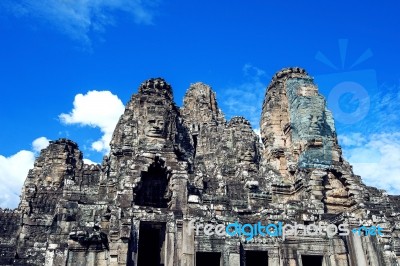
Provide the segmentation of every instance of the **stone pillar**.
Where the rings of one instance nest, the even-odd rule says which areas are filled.
[[[350,243],[351,249],[350,253],[352,256],[354,264],[354,265],[351,266],[367,266],[366,257],[365,259],[361,238],[359,235],[355,234],[350,234],[348,237]]]
[[[281,255],[282,258],[280,266],[299,266],[298,261],[298,257],[296,251],[295,251],[291,249],[284,249],[286,250],[282,250]]]
[[[86,259],[85,265],[88,266],[93,266],[97,265],[96,262],[96,257],[94,251],[90,251],[86,254],[85,258],[86,256],[85,260]]]
[[[376,236],[363,236],[364,243],[366,246],[367,255],[368,263],[371,265],[379,265],[380,263],[378,256],[377,251],[374,247],[373,241],[377,241]]]
[[[165,246],[165,266],[172,266],[177,265],[174,263],[175,257],[175,225],[174,221],[173,221],[166,223],[166,227]]]
[[[100,252],[99,251],[96,255],[96,261],[95,266],[108,266],[110,265],[108,261],[108,257],[109,257],[107,249],[106,251]]]
[[[195,233],[194,231],[190,231],[191,229],[189,225],[190,221],[191,220],[184,220],[183,223],[183,227],[182,252],[181,265],[184,266],[194,266],[195,264],[195,250],[194,239]]]
[[[240,266],[240,254],[236,253],[230,253],[229,256],[229,265],[232,266]]]
[[[128,244],[128,243],[123,242],[121,241],[120,245],[119,243],[118,254],[118,265],[126,265],[127,263]]]
[[[174,264],[174,265],[179,266],[183,265],[182,263],[181,265],[181,260],[183,253],[183,220],[177,219],[176,222],[176,226],[175,245],[175,255],[177,259],[176,260]]]
[[[276,248],[276,250],[268,250],[268,265],[271,266],[280,266],[280,263],[279,252]]]
[[[130,247],[128,251],[130,254],[127,255],[130,256],[131,256],[132,262],[135,264],[133,265],[137,265],[138,257],[138,253],[139,235],[140,221],[138,220],[133,220],[132,223],[131,232]]]
[[[325,257],[324,262],[325,264],[323,265],[336,266],[348,266],[349,264],[347,254],[334,254],[327,257]]]

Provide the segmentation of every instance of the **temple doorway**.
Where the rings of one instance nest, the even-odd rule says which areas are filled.
[[[323,256],[315,255],[301,255],[302,265],[305,266],[322,266],[323,258]]]
[[[268,266],[268,252],[266,251],[252,251],[248,250],[244,252],[246,257],[245,260],[246,261],[245,266]]]
[[[220,266],[221,264],[221,253],[219,252],[197,252],[196,255],[196,266]]]
[[[138,260],[138,266],[164,266],[165,250],[165,231],[166,227],[165,223],[140,222],[139,237]]]

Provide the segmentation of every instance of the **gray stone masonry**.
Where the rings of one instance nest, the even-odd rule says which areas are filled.
[[[276,73],[266,91],[261,116],[259,137],[244,117],[234,117],[227,121],[218,106],[215,93],[208,84],[194,83],[187,90],[182,108],[175,106],[172,87],[162,78],[149,79],[141,84],[137,93],[132,96],[118,122],[110,144],[111,150],[99,165],[86,165],[76,143],[67,139],[54,140],[40,153],[23,186],[19,207],[14,210],[0,209],[0,265],[105,265],[224,266],[264,265],[281,266],[323,266],[400,265],[400,196],[390,196],[385,191],[366,186],[344,158],[337,139],[333,117],[311,76],[303,69],[296,67],[284,69]],[[225,225],[236,222],[253,224],[259,221],[265,224],[279,222],[304,225],[317,224],[348,224],[350,228],[375,225],[383,228],[383,235],[369,236],[352,234],[347,236],[307,235],[268,237],[256,236],[249,241],[243,236],[208,236],[201,229],[198,235],[192,227],[202,224]]]

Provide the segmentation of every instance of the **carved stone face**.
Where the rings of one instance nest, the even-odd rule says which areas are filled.
[[[146,136],[154,138],[165,138],[166,136],[166,128],[165,124],[164,119],[163,117],[152,117],[147,120],[145,131]]]
[[[311,115],[310,119],[309,134],[314,135],[319,135],[321,130],[320,123],[320,117],[319,117],[316,115]]]
[[[144,127],[144,133],[146,137],[155,138],[161,138],[165,139],[168,134],[168,122],[170,118],[169,106],[168,102],[164,99],[157,97],[153,98],[149,97],[143,107],[147,111],[142,119]]]
[[[250,163],[254,162],[255,157],[256,153],[256,152],[254,149],[253,145],[247,144],[249,145],[242,145],[239,147],[240,153],[240,157],[239,157],[241,161]]]

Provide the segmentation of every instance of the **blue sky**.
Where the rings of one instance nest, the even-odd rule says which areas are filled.
[[[366,183],[400,194],[400,116],[400,73],[397,65],[400,60],[400,28],[399,3],[392,1],[364,1],[361,6],[358,1],[323,1],[317,2],[277,1],[267,3],[263,1],[165,1],[84,0],[72,1],[50,0],[35,1],[23,0],[3,0],[0,4],[0,84],[2,94],[0,98],[1,125],[0,138],[0,207],[15,207],[27,169],[31,168],[39,150],[47,145],[47,140],[67,137],[77,142],[86,158],[99,163],[107,148],[107,143],[116,120],[123,111],[123,107],[142,81],[151,77],[163,77],[173,86],[176,104],[181,105],[184,93],[191,83],[201,81],[212,86],[216,92],[219,105],[228,118],[234,115],[242,115],[248,118],[257,130],[265,89],[274,73],[283,67],[300,66],[306,69],[315,79],[334,114],[338,133],[346,158],[353,163],[355,172],[361,175]]]

